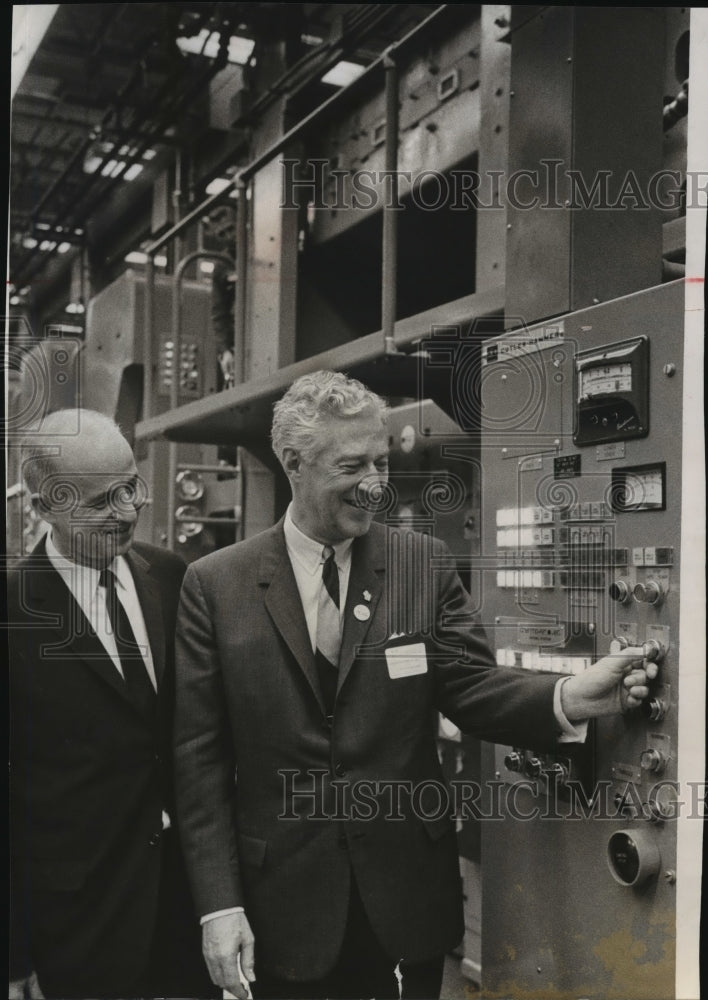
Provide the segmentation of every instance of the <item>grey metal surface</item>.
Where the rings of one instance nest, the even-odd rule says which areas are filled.
[[[552,818],[570,811],[561,798],[554,808],[540,786],[538,795],[519,785],[522,776],[505,768],[503,749],[487,750],[486,779],[502,781],[503,819],[483,823],[483,990],[519,1000],[539,996],[668,1000],[674,993],[676,918],[676,888],[663,875],[676,867],[676,824],[614,814],[614,796],[632,782],[642,803],[647,802],[654,782],[675,780],[679,687],[680,515],[682,476],[679,430],[682,408],[683,282],[675,282],[564,317],[562,341],[511,361],[500,361],[488,367],[531,372],[529,382],[544,403],[536,431],[522,440],[510,429],[508,442],[518,446],[508,451],[493,419],[483,431],[484,587],[483,619],[495,648],[586,655],[594,659],[607,653],[612,636],[627,634],[640,643],[659,634],[670,644],[654,692],[670,692],[671,705],[663,721],[651,723],[640,713],[598,720],[586,750],[596,783],[607,782],[611,814],[603,818]],[[496,511],[502,508],[540,506],[553,511],[552,528],[560,532],[559,510],[570,501],[597,503],[610,497],[613,468],[666,462],[666,509],[608,514],[603,521],[616,546],[629,549],[628,567],[609,568],[603,590],[582,592],[595,607],[580,607],[560,585],[557,565],[553,589],[499,588],[496,574],[503,558],[497,542]],[[576,447],[573,443],[573,353],[642,334],[650,337],[650,436],[624,442],[614,453],[599,446]],[[622,828],[647,831],[661,853],[659,876],[636,889],[614,882],[606,861],[608,837]],[[623,606],[609,599],[607,586],[617,577],[640,583],[657,578],[669,589],[663,604],[655,608],[634,601]],[[640,756],[648,747],[671,747],[671,758],[661,776],[640,770]],[[566,639],[560,646],[531,644],[519,626],[558,626]],[[643,565],[633,550],[673,546],[673,564],[663,569]],[[515,385],[490,376],[485,383],[494,414],[500,414]],[[554,476],[554,458],[580,455],[580,476],[564,480]],[[503,794],[516,785],[517,812]],[[544,376],[539,382],[534,359],[541,359]],[[539,811],[535,819],[521,820],[518,814]],[[557,560],[561,549],[557,537],[553,553]],[[666,365],[676,365],[672,376],[665,371]]]

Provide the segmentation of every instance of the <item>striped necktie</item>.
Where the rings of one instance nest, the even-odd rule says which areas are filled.
[[[322,584],[319,592],[316,637],[316,659],[322,692],[328,711],[332,709],[336,693],[341,637],[339,575],[334,550],[331,545],[325,545],[322,552]]]

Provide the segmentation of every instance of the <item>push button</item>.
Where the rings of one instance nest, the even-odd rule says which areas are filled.
[[[161,832],[154,832],[149,841],[149,846],[153,847],[158,846],[161,840]]]

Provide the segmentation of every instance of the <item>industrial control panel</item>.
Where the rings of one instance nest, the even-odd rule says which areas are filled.
[[[678,736],[682,374],[684,285],[674,282],[485,341],[481,357],[483,617],[500,669],[516,668],[566,677],[578,674],[609,652],[630,646],[659,669],[644,708],[591,721],[583,741],[557,743],[553,754],[530,747],[493,747],[487,751],[485,779],[495,793],[496,815],[482,827],[483,987],[504,996],[667,998],[674,996],[676,917],[676,816],[680,798],[690,798],[690,788],[678,787],[677,751]]]

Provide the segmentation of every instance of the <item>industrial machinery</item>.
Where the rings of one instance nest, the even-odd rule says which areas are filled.
[[[683,653],[679,624],[682,534],[679,514],[684,483],[679,433],[683,398],[683,281],[618,299],[485,342],[482,351],[481,388],[483,402],[484,616],[499,665],[572,676],[611,651],[632,646],[660,669],[644,711],[595,721],[582,744],[562,743],[553,755],[519,747],[494,747],[487,776],[501,785],[499,821],[483,824],[484,985],[503,994],[655,998],[673,996],[676,940],[676,846],[678,810],[696,815],[699,772],[678,783],[679,664]]]
[[[221,57],[239,35],[256,35],[252,58],[239,67],[202,64],[209,32],[188,67],[208,81],[197,100],[166,109],[157,178],[139,161],[151,205],[130,221],[143,265],[116,275],[127,241],[116,236],[110,270],[99,247],[83,337],[70,349],[48,338],[39,370],[50,399],[76,399],[113,415],[127,431],[154,502],[141,514],[140,537],[175,548],[187,559],[270,526],[285,509],[290,491],[268,444],[272,406],[297,376],[323,367],[347,371],[390,400],[391,498],[380,519],[434,533],[447,543],[487,631],[500,670],[516,668],[568,677],[614,649],[631,648],[659,668],[645,711],[595,720],[581,741],[560,743],[553,754],[531,747],[481,745],[439,719],[439,752],[446,777],[480,793],[456,814],[466,908],[461,970],[489,996],[526,1000],[687,1000],[698,995],[697,942],[703,743],[704,655],[701,650],[702,536],[689,516],[692,496],[702,512],[699,439],[700,387],[693,381],[702,357],[690,324],[700,313],[704,258],[691,258],[687,233],[705,185],[705,159],[687,158],[689,54],[692,93],[701,93],[708,33],[690,8],[473,5],[222,4],[215,7]],[[220,387],[209,328],[211,284],[194,264],[221,254],[204,249],[203,219],[226,204],[234,215],[233,383]],[[179,31],[213,27],[205,5],[173,5]],[[107,206],[89,232],[112,234],[126,213],[107,188]],[[334,89],[323,73],[345,56],[357,60],[353,82]],[[31,275],[48,225],[24,242]],[[110,5],[125,32],[135,5]],[[195,112],[182,133],[178,119],[187,105]]]

